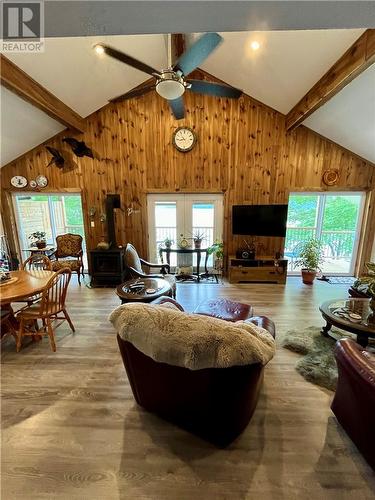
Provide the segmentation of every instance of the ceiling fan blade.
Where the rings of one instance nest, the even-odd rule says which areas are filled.
[[[111,99],[110,98],[110,102],[121,102],[125,100],[144,95],[145,94],[155,89],[155,85],[153,84],[154,85],[144,86],[146,87],[137,88],[126,93]]]
[[[210,95],[218,97],[238,98],[242,95],[242,91],[233,87],[226,85],[213,82],[209,82],[204,80],[188,80],[186,81],[192,85],[189,88],[192,92]]]
[[[184,106],[184,102],[182,96],[178,98],[173,100],[168,100],[171,109],[174,116],[177,120],[184,118],[185,114]]]
[[[174,71],[181,71],[186,76],[199,66],[224,39],[217,33],[207,33],[202,36],[181,56],[173,67]]]
[[[104,53],[115,59],[132,67],[153,76],[159,76],[161,72],[144,63],[108,45],[101,44],[99,45],[104,51]]]

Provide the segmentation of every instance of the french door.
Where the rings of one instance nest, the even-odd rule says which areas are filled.
[[[322,243],[324,262],[321,269],[324,274],[333,275],[353,275],[357,254],[362,217],[365,198],[365,194],[360,192],[334,192],[324,193],[311,192],[307,193],[291,193],[289,199],[286,240],[284,254],[289,260],[289,274],[294,274],[300,272],[294,264],[298,258],[299,250],[303,243],[312,238],[319,239]]]
[[[223,223],[223,195],[219,194],[151,194],[147,196],[149,232],[149,253],[150,259],[156,262],[160,261],[158,250],[166,238],[173,240],[173,246],[176,247],[180,239],[184,238],[189,240],[193,246],[192,238],[198,232],[203,235],[202,248],[207,248],[216,241],[222,241]],[[171,258],[171,265],[176,267],[177,263],[176,255],[172,253]],[[209,260],[208,265],[213,265]]]
[[[55,246],[56,242],[56,236],[67,233],[80,234],[83,238],[84,262],[87,269],[85,246],[85,239],[82,208],[81,198],[80,194],[65,194],[56,193],[50,194],[46,193],[40,194],[23,192],[23,193],[13,193],[13,200],[16,217],[19,241],[22,254],[23,261],[30,255],[27,249],[29,248],[32,241],[29,237],[33,232],[40,231],[45,232],[47,245]]]

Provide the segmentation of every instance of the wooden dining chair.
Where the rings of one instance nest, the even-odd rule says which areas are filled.
[[[17,334],[17,331],[16,331],[12,322],[13,313],[11,309],[9,308],[2,308],[0,312],[1,314],[1,334],[0,332],[1,339],[7,335],[12,335],[16,341]]]
[[[23,270],[47,270],[52,271],[52,263],[48,257],[42,254],[33,254],[25,261],[21,264],[20,269]]]
[[[43,270],[52,271],[52,263],[48,257],[42,254],[33,254],[22,263],[21,262],[20,269],[23,270],[38,271]],[[26,302],[29,306],[41,299],[41,294],[36,294],[36,295],[23,299],[16,301],[20,303],[24,303]]]
[[[52,276],[42,294],[41,300],[37,303],[23,309],[17,314],[17,318],[20,322],[17,334],[16,349],[18,353],[20,350],[23,336],[31,336],[48,335],[50,342],[51,348],[55,353],[56,349],[54,334],[54,330],[52,326],[52,321],[57,320],[63,320],[54,328],[57,328],[66,319],[72,331],[76,330],[66,310],[65,302],[69,283],[71,278],[71,270],[68,268],[62,268]],[[36,326],[36,321],[40,319],[42,322],[42,328]]]

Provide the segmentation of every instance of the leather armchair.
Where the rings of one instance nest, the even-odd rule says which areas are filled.
[[[255,410],[263,380],[263,367],[260,363],[250,365],[192,370],[155,361],[138,350],[134,346],[117,335],[118,344],[134,397],[140,406],[219,446],[226,446],[240,434],[248,424]],[[276,331],[273,322],[267,318],[255,317],[247,320],[264,327],[274,336]],[[183,307],[170,297],[161,297],[153,302],[155,304],[172,303],[183,312]]]
[[[372,468],[375,469],[375,354],[368,351],[351,339],[342,339],[337,342],[334,352],[338,368],[338,384],[331,408],[337,419]]]

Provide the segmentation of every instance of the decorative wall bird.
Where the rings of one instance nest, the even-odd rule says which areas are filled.
[[[91,158],[94,159],[94,154],[92,150],[86,145],[84,141],[78,141],[77,139],[73,138],[66,137],[62,141],[70,145],[74,154],[79,157],[83,157],[86,156]]]
[[[64,166],[65,160],[64,158],[58,150],[52,147],[48,146],[45,147],[52,156],[52,158],[50,161],[47,166],[48,167],[54,164],[61,170]]]

